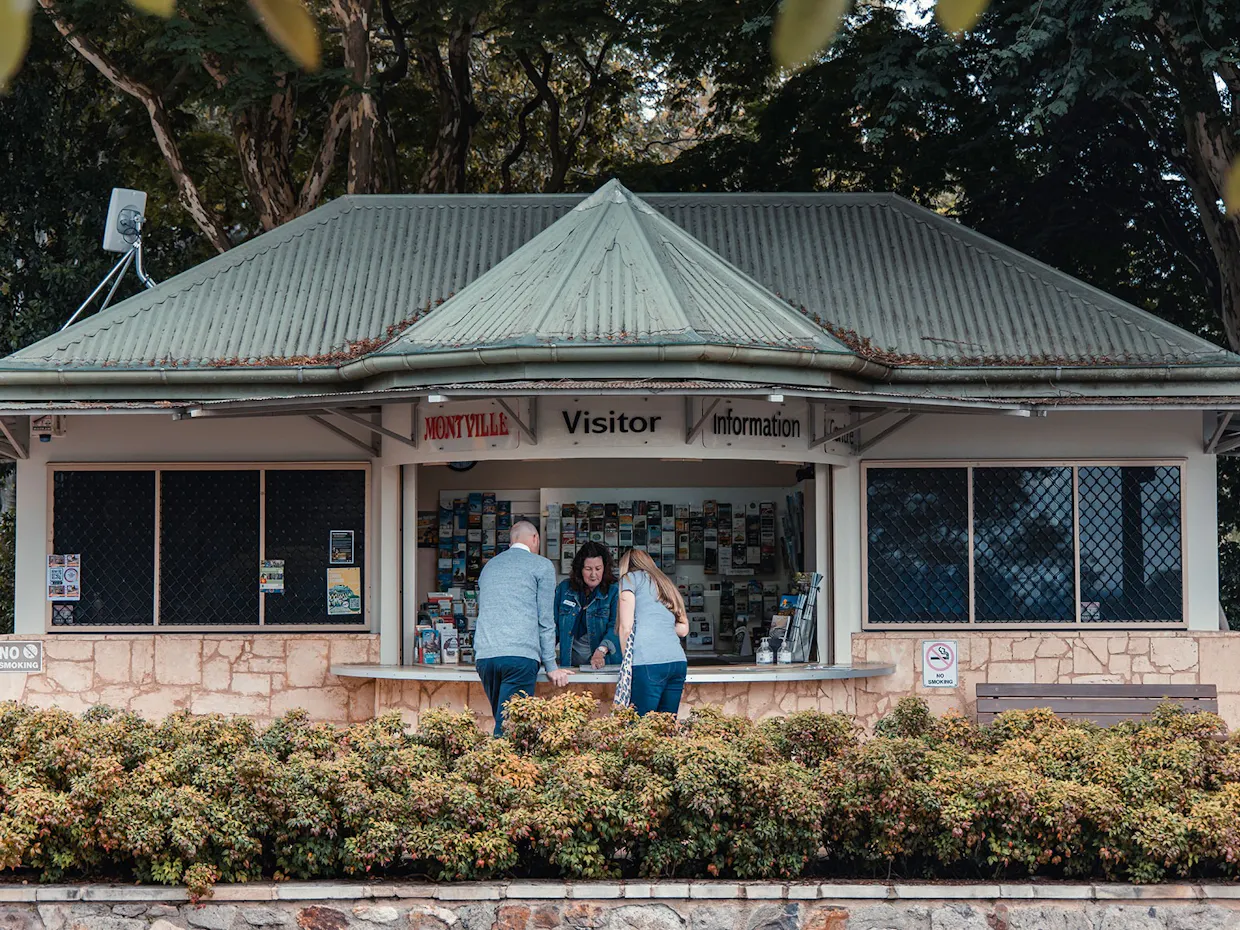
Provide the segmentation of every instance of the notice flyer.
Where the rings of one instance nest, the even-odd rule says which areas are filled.
[[[260,593],[284,594],[284,574],[285,564],[284,560],[261,560],[260,565]]]
[[[354,530],[331,530],[329,536],[329,563],[335,565],[351,565],[354,561]]]
[[[327,615],[332,616],[343,616],[358,615],[362,613],[361,590],[361,570],[357,566],[348,568],[327,568]]]
[[[47,599],[55,601],[81,601],[81,554],[49,554],[47,558]]]
[[[440,515],[438,511],[418,511],[417,544],[418,548],[428,548],[433,549],[438,548],[440,531]]]

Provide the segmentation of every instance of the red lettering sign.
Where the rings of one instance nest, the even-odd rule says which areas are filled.
[[[506,437],[510,435],[508,418],[504,412],[483,412],[479,413],[447,414],[424,415],[423,440],[432,442],[466,438],[472,439],[496,437]]]

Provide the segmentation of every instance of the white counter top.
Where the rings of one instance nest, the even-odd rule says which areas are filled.
[[[886,676],[895,673],[894,665],[878,663],[859,663],[851,665],[831,665],[811,663],[785,665],[728,664],[710,665],[689,665],[686,684],[772,682],[832,680]],[[478,682],[477,672],[473,665],[417,665],[341,664],[331,666],[331,673],[338,676],[398,680]],[[618,676],[618,665],[595,671],[575,670],[570,683],[591,684],[613,684]],[[539,672],[539,681],[546,681],[545,674]]]

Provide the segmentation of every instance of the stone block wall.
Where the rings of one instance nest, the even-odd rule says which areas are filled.
[[[773,682],[743,682],[732,684],[686,684],[681,704],[682,715],[697,706],[712,705],[721,707],[727,712],[759,720],[807,709],[839,710],[854,714],[856,708],[854,683],[850,680],[837,681]],[[471,708],[478,715],[480,725],[488,730],[494,725],[490,706],[480,684],[476,682],[443,682],[404,680],[380,680],[375,704],[379,713],[396,709],[410,725],[416,725],[425,710],[443,707],[459,711]],[[592,694],[599,702],[600,713],[610,709],[614,691],[613,686],[572,684],[570,679],[568,690]],[[550,697],[557,689],[546,683],[538,683],[536,696]]]
[[[925,698],[933,712],[940,714],[950,709],[972,716],[976,709],[976,685],[980,683],[1060,683],[1213,684],[1218,687],[1220,713],[1231,729],[1240,728],[1240,634],[1217,631],[1185,631],[1103,630],[1087,633],[1068,631],[885,631],[853,634],[852,661],[889,662],[897,667],[893,676],[858,680],[856,699],[858,717],[867,727],[890,710],[901,696],[915,694]],[[956,641],[959,655],[959,688],[927,688],[922,685],[921,642],[934,637]]]
[[[314,720],[342,724],[370,719],[375,712],[375,686],[372,680],[335,677],[328,672],[332,663],[372,663],[378,661],[378,636],[369,633],[135,634],[56,634],[43,636],[45,657],[43,673],[0,673],[0,700],[17,700],[39,707],[57,707],[77,713],[97,704],[106,704],[157,719],[179,710],[243,715],[266,721],[303,707]],[[29,640],[30,636],[7,636],[0,639]]]
[[[894,664],[894,675],[834,681],[686,685],[681,711],[709,703],[756,720],[806,709],[849,713],[868,729],[904,696],[923,697],[937,715],[952,710],[971,716],[975,713],[977,683],[1059,683],[1214,684],[1218,688],[1220,713],[1231,729],[1240,729],[1240,633],[1205,631],[1102,631],[1085,635],[1068,631],[959,631],[892,631],[857,633],[852,637],[852,661]],[[411,723],[416,723],[422,711],[431,707],[472,708],[489,728],[491,711],[479,684],[451,682],[385,681],[378,683],[377,708],[398,710]],[[921,642],[931,637],[955,640],[960,655],[959,688],[927,688],[922,685]],[[604,708],[611,702],[610,686],[569,686],[595,694]],[[539,685],[539,696],[554,693],[549,685]]]
[[[154,887],[54,886],[0,888],[0,924],[8,930],[1240,930],[1240,903],[1236,886],[945,885],[683,882],[578,883],[517,882],[450,885],[354,885],[341,883],[221,886],[212,900],[190,904],[183,889]]]
[[[177,710],[245,715],[265,722],[300,706],[315,720],[346,724],[396,709],[412,725],[429,708],[474,709],[483,727],[491,727],[490,709],[479,683],[378,680],[331,676],[331,664],[378,663],[378,636],[369,633],[135,634],[45,635],[45,671],[38,674],[0,673],[0,698],[79,712],[96,704],[107,704],[157,718]],[[1218,686],[1221,715],[1232,729],[1240,729],[1240,632],[1115,631],[1082,634],[1060,631],[865,632],[852,636],[853,661],[894,664],[894,675],[850,680],[686,685],[681,711],[708,703],[757,720],[807,709],[847,712],[868,728],[906,695],[922,695],[936,714],[952,709],[970,716],[975,712],[978,682],[1206,683]],[[949,690],[922,687],[920,643],[931,636],[956,640],[960,658],[960,686]],[[571,689],[594,694],[604,711],[611,705],[612,686],[570,684]],[[549,685],[539,684],[539,696],[555,692]]]

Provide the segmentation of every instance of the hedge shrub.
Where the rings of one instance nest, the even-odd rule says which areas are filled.
[[[1162,708],[1147,722],[1104,729],[1063,722],[1045,711],[1011,712],[982,730],[957,715],[935,719],[920,702],[908,698],[867,738],[847,716],[805,712],[757,723],[704,708],[680,724],[667,716],[595,715],[594,698],[568,693],[513,702],[502,741],[483,736],[471,715],[435,711],[414,734],[394,714],[345,729],[312,723],[296,712],[263,729],[244,719],[177,715],[158,723],[106,709],[75,715],[0,704],[0,868],[29,871],[40,879],[103,878],[187,884],[200,895],[218,881],[420,875],[446,880],[518,875],[584,878],[639,876],[787,878],[808,875],[992,878],[1032,875],[1145,882],[1187,876],[1235,877],[1240,866],[1240,740],[1220,741],[1221,719]]]

